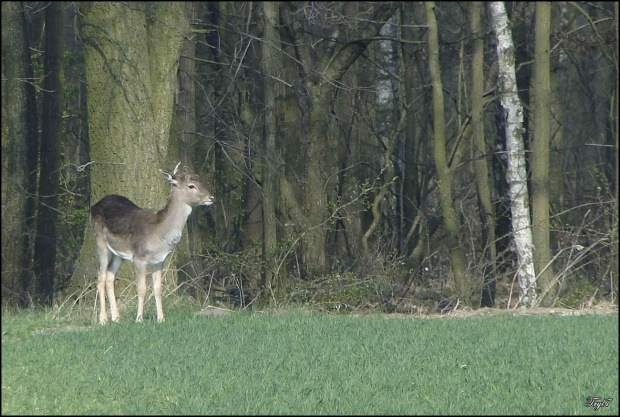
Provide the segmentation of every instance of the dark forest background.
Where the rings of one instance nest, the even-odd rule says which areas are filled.
[[[511,237],[510,205],[507,194],[504,117],[499,98],[496,42],[486,4],[461,2],[182,2],[176,3],[2,2],[2,309],[94,298],[97,263],[88,222],[88,210],[103,194],[122,193],[141,207],[163,207],[169,190],[157,169],[171,170],[180,161],[202,177],[218,200],[210,209],[196,208],[167,268],[164,293],[241,306],[307,304],[326,310],[375,309],[413,313],[482,306],[515,307],[517,259]],[[513,39],[518,92],[524,111],[523,134],[533,211],[546,213],[548,220],[532,223],[545,237],[534,247],[539,304],[581,307],[605,300],[618,302],[618,3],[597,2],[505,2]],[[431,74],[429,32],[438,33],[438,58],[443,96],[443,142],[438,141]],[[126,262],[119,274],[119,296],[128,285],[133,293],[133,267]],[[549,95],[537,94],[536,71],[549,83]],[[459,255],[464,268],[455,269]],[[548,59],[548,70],[538,64]]]

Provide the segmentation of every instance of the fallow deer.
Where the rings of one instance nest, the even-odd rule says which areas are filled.
[[[165,260],[181,237],[183,228],[194,207],[201,205],[207,206],[213,204],[215,200],[199,177],[186,171],[177,175],[179,163],[172,174],[159,170],[174,187],[170,195],[167,205],[161,210],[145,209],[140,208],[127,198],[119,195],[108,195],[92,206],[90,213],[90,223],[94,233],[99,261],[97,290],[100,301],[99,323],[104,325],[108,320],[106,309],[106,292],[109,300],[112,320],[116,322],[120,317],[117,306],[114,288],[115,276],[123,261],[128,260],[134,264],[138,297],[137,323],[142,321],[146,283],[147,267],[152,266],[153,291],[155,298],[158,322],[164,322],[161,294],[162,268]]]

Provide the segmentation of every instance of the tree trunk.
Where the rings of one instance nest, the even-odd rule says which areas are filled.
[[[41,163],[40,167],[39,198],[37,220],[37,230],[34,249],[34,271],[36,279],[36,296],[38,304],[51,305],[54,289],[57,239],[56,216],[58,201],[57,187],[59,179],[59,169],[58,165],[60,141],[64,132],[62,118],[64,107],[64,78],[62,60],[64,49],[64,20],[63,16],[64,2],[51,2],[45,13],[45,44],[43,94],[41,146],[40,153]]]
[[[527,183],[522,123],[523,117],[523,110],[518,97],[514,62],[514,49],[506,12],[503,2],[491,2],[489,6],[491,17],[491,22],[497,41],[497,51],[499,67],[499,88],[502,106],[506,116],[505,128],[506,140],[506,150],[508,158],[507,180],[509,184],[509,193],[511,201],[512,225],[514,240],[518,261],[518,269],[517,274],[520,291],[519,304],[530,306],[534,305],[536,301],[535,274],[532,253],[532,238],[529,213]]]
[[[36,155],[38,143],[36,101],[34,87],[32,83],[33,73],[24,12],[19,2],[2,2],[2,65],[3,69],[2,86],[2,189],[1,197],[2,213],[2,231],[1,235],[2,247],[1,277],[3,306],[20,304],[24,308],[32,298],[33,287],[30,272],[26,269],[30,263],[28,225],[33,214],[33,203],[28,198],[28,191],[34,195],[33,185],[37,182],[29,177],[36,173]]]
[[[262,289],[264,294],[270,301],[274,299],[274,293],[278,285],[276,218],[275,211],[277,199],[277,183],[280,170],[276,145],[276,109],[275,104],[277,93],[277,85],[273,77],[279,76],[278,71],[279,66],[277,60],[279,44],[279,37],[276,29],[279,13],[279,4],[274,2],[261,2],[263,18],[263,40],[261,44],[264,97],[264,120],[262,174],[262,215],[263,219],[262,250],[263,269],[262,274]]]
[[[88,113],[91,150],[91,206],[107,194],[122,194],[141,207],[160,208],[164,206],[170,188],[159,173],[158,169],[170,170],[167,157],[180,44],[188,29],[183,3],[157,3],[128,5],[121,3],[85,3],[81,4],[82,19],[81,24],[85,49]],[[83,286],[93,282],[97,264],[92,231],[88,227],[85,239],[72,279],[72,291],[79,291]],[[118,274],[119,282],[133,282],[133,272],[125,265]]]
[[[174,124],[176,128],[176,149],[179,156],[172,161],[180,161],[182,165],[188,166],[191,170],[196,170],[194,155],[196,140],[196,105],[195,82],[196,62],[195,58],[196,46],[196,35],[185,37],[181,45],[178,72],[178,86],[175,99],[175,113]],[[199,258],[195,256],[196,251],[200,249],[200,239],[197,235],[198,216],[190,216],[187,221],[187,229],[177,247],[177,258],[178,274],[177,279],[180,284],[191,280],[200,275],[200,271],[197,267],[199,263]],[[197,3],[189,0],[185,5],[185,15],[190,23],[197,18]],[[190,284],[185,289],[193,296],[195,296],[194,285]]]
[[[443,218],[444,234],[449,250],[454,278],[455,288],[454,293],[459,297],[467,299],[466,274],[465,255],[458,238],[459,222],[452,203],[452,183],[453,175],[447,163],[445,137],[444,107],[443,90],[440,71],[439,57],[438,29],[435,14],[435,2],[425,2],[426,7],[428,31],[429,65],[433,96],[434,157],[440,196],[440,205]]]
[[[302,264],[306,276],[321,275],[325,273],[326,262],[325,253],[325,222],[327,215],[327,196],[325,192],[325,184],[326,174],[325,165],[328,129],[325,110],[330,108],[332,101],[331,89],[324,84],[314,85],[308,84],[306,88],[310,91],[312,98],[309,102],[309,107],[307,131],[305,135],[306,140],[305,167],[304,171],[305,187],[303,187],[303,208],[305,236],[302,240]]]
[[[534,247],[534,263],[539,285],[546,294],[552,284],[553,274],[553,269],[550,263],[551,255],[549,237],[550,229],[549,210],[549,160],[550,126],[551,119],[550,110],[550,49],[549,45],[551,6],[549,2],[536,2],[536,11],[534,82],[534,134],[531,159],[532,179],[532,235]],[[548,293],[552,299],[554,294]]]
[[[470,22],[470,27],[474,37],[472,57],[472,76],[471,99],[472,117],[471,121],[472,131],[472,146],[474,150],[477,195],[482,236],[482,245],[483,251],[486,255],[486,262],[483,272],[483,283],[481,301],[481,307],[493,307],[495,295],[495,261],[496,257],[495,238],[495,221],[490,191],[487,150],[484,134],[483,105],[484,84],[483,35],[480,25],[480,18],[483,11],[483,4],[479,2],[473,2],[469,4]]]
[[[185,37],[181,45],[178,72],[178,89],[176,94],[177,114],[177,127],[178,155],[182,164],[194,169],[194,152],[196,140],[196,113],[195,109],[196,105],[196,89],[194,80],[196,69],[195,53],[196,51],[196,35]],[[185,3],[185,14],[187,19],[191,22],[197,18],[197,2],[189,1]]]

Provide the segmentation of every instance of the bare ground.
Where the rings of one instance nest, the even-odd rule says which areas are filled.
[[[609,302],[604,302],[587,308],[578,309],[562,308],[545,308],[541,307],[535,308],[521,308],[506,310],[507,309],[487,308],[474,309],[468,308],[457,308],[442,314],[435,313],[419,314],[391,313],[382,315],[386,318],[459,318],[482,317],[502,314],[516,316],[552,315],[561,316],[571,316],[590,315],[594,314],[601,315],[618,315],[619,310],[616,304]],[[36,330],[31,333],[36,334],[46,334],[71,331],[81,331],[92,330],[96,326],[75,327],[77,326],[67,326],[60,328],[49,328]],[[237,311],[210,306],[209,306],[194,315],[216,316],[234,313]],[[355,317],[361,317],[369,315],[365,314],[354,313],[349,315]]]
[[[385,317],[412,317],[412,316],[424,318],[458,318],[481,317],[502,314],[509,314],[514,316],[535,315],[577,316],[582,315],[596,314],[601,315],[618,315],[618,306],[610,302],[604,302],[593,306],[580,309],[560,308],[556,307],[548,308],[541,307],[531,308],[521,308],[506,310],[507,309],[487,308],[474,309],[468,308],[457,308],[442,314],[414,314],[416,315],[398,313],[388,314]]]

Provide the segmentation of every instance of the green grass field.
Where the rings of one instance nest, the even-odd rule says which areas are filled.
[[[618,414],[618,316],[497,316],[461,319],[387,318],[378,315],[361,317],[296,312],[273,315],[232,314],[225,316],[195,316],[185,308],[169,310],[166,323],[158,324],[150,317],[140,325],[126,318],[122,323],[95,327],[87,320],[55,320],[36,311],[2,315],[2,414],[603,414]],[[612,398],[612,403],[597,410],[586,406],[586,397]]]

